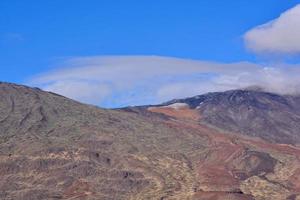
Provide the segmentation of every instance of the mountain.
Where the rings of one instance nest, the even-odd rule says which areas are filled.
[[[175,100],[166,103],[163,105],[170,105],[176,103],[185,103],[190,108],[196,110],[200,117],[201,115],[201,121],[218,128],[232,132],[238,132],[250,136],[259,137],[267,140],[271,142],[286,143],[300,143],[300,96],[281,96],[277,94],[268,93],[261,90],[254,90],[233,90],[224,92],[212,93],[197,96],[190,98]]]
[[[125,108],[113,110],[82,104],[62,96],[35,88],[0,82],[0,199],[10,200],[73,199],[102,199],[106,200],[137,199],[219,200],[228,199],[239,200],[262,199],[267,200],[300,199],[300,155],[298,125],[299,97],[283,96],[260,91],[238,90],[208,94],[180,100],[174,100],[161,105]]]

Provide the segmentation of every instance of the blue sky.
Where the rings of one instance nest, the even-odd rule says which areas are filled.
[[[114,107],[134,104],[153,103],[180,96],[172,94],[163,98],[156,98],[152,96],[158,93],[159,85],[154,86],[149,83],[132,85],[123,88],[111,86],[114,82],[110,79],[103,81],[96,78],[88,80],[79,76],[68,78],[55,83],[55,87],[41,80],[50,74],[61,70],[65,71],[80,67],[90,71],[91,62],[97,62],[98,69],[103,67],[101,58],[108,56],[116,56],[116,61],[121,56],[128,56],[135,62],[136,57],[156,55],[165,58],[182,58],[201,62],[206,61],[226,64],[231,63],[247,62],[260,65],[267,63],[278,65],[278,57],[281,63],[298,64],[298,49],[295,55],[282,56],[282,52],[277,49],[275,54],[260,54],[262,47],[252,46],[245,48],[245,32],[276,19],[287,10],[296,6],[299,1],[289,0],[254,0],[250,1],[230,0],[219,1],[197,0],[182,1],[166,0],[125,0],[87,0],[83,1],[63,0],[40,1],[36,0],[0,0],[0,81],[6,81],[39,86],[85,102],[107,107]],[[186,75],[170,73],[155,74],[160,85],[181,84],[193,85],[194,81],[198,84],[204,81],[203,74],[210,78],[220,71],[192,71]],[[99,97],[88,94],[85,98],[77,98],[76,94],[69,95],[65,90],[77,90],[66,85],[71,84],[70,79],[76,79],[79,88],[89,87],[103,91],[106,95]],[[161,62],[166,64],[166,60],[155,57],[153,61],[146,60],[157,65]],[[147,75],[137,81],[153,82],[153,75],[151,80]],[[199,89],[185,95],[193,95],[204,90]],[[258,42],[256,35],[252,34],[250,40]],[[203,91],[215,90],[210,85]],[[139,67],[143,68],[143,61],[138,61]],[[129,72],[135,74],[135,68],[131,68]],[[184,62],[181,67],[176,66],[184,71]],[[49,80],[53,85],[56,80]],[[172,71],[172,67],[165,67]],[[239,68],[238,73],[244,70]],[[118,70],[111,73],[120,73]],[[286,49],[279,45],[281,49]],[[260,44],[264,43],[259,40]]]

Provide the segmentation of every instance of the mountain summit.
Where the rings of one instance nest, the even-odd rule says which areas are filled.
[[[300,96],[283,96],[267,92],[260,90],[246,89],[244,90],[233,90],[224,92],[210,93],[189,98],[170,101],[163,104],[164,106],[176,103],[185,103],[189,108],[197,111],[201,117],[201,121],[218,128],[232,132],[236,132],[251,136],[262,138],[272,142],[285,143],[300,143]]]
[[[110,110],[82,104],[57,94],[46,92],[39,89],[8,83],[0,83],[0,199],[15,200],[67,199],[108,200],[138,199],[219,200],[228,199],[239,200],[268,199],[276,200],[300,198],[300,186],[299,182],[300,172],[300,150],[297,146],[299,139],[299,116],[299,97],[284,96],[258,91],[236,90],[219,93],[211,93],[190,98],[172,101],[156,106],[133,107],[124,109]]]

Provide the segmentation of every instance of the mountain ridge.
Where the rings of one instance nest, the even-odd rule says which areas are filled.
[[[239,89],[222,92],[213,92],[182,99],[176,99],[157,105],[157,107],[171,105],[177,103],[184,103],[188,105],[190,109],[197,110],[201,117],[201,121],[218,128],[233,132],[236,132],[265,139],[272,142],[287,143],[291,143],[295,144],[300,142],[300,133],[299,135],[300,126],[300,100],[299,96],[285,95],[281,95],[273,93],[243,89]]]

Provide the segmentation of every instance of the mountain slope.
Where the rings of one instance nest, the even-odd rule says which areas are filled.
[[[168,102],[162,105],[170,105],[176,103],[185,103],[192,109],[196,110],[201,117],[201,121],[218,128],[232,132],[238,132],[249,136],[253,136],[262,138],[272,142],[285,143],[291,143],[295,144],[300,142],[300,96],[282,96],[262,91],[244,90],[233,90],[231,91],[214,93],[210,93],[203,95],[196,96],[191,98],[175,100]]]
[[[242,134],[225,133],[199,122],[203,116],[191,106],[159,106],[152,108],[130,108],[123,110],[108,110],[82,104],[58,95],[27,87],[13,84],[0,83],[0,199],[20,199],[24,200],[45,199],[105,199],[109,200],[128,199],[199,199],[203,200],[234,199],[240,200],[247,199],[295,199],[300,196],[300,187],[299,183],[300,171],[300,150],[296,146],[278,144],[259,139],[246,137]]]

